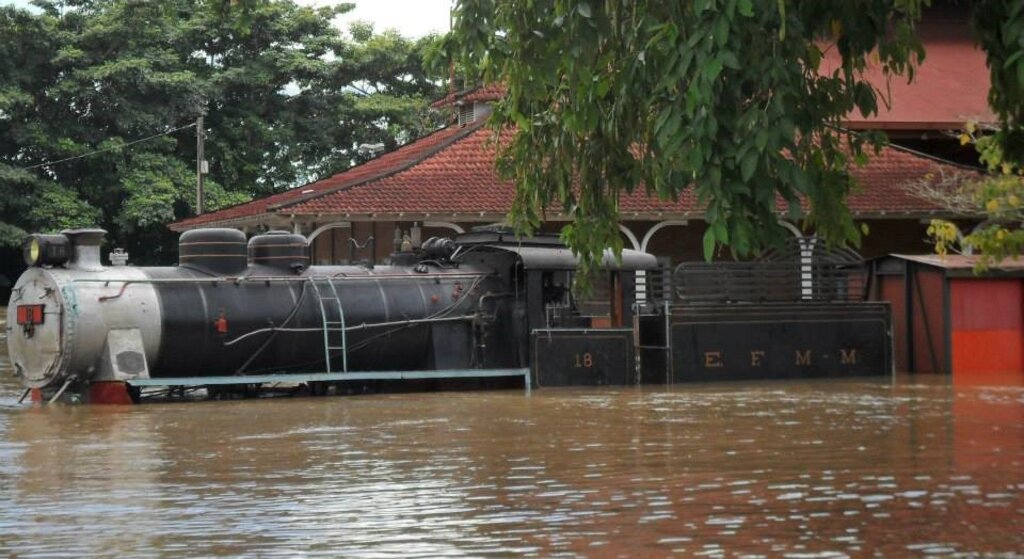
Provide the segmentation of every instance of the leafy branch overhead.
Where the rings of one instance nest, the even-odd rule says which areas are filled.
[[[858,243],[860,235],[844,202],[855,186],[848,168],[862,162],[883,139],[880,135],[853,136],[842,131],[841,123],[848,113],[875,114],[883,97],[862,75],[868,64],[878,65],[895,79],[910,79],[924,52],[914,30],[922,10],[921,0],[890,0],[877,2],[764,0],[720,0],[615,2],[459,0],[447,46],[466,66],[476,68],[484,82],[504,82],[509,94],[495,112],[495,126],[516,128],[513,139],[502,147],[500,167],[518,188],[511,217],[526,230],[537,226],[547,209],[560,207],[575,217],[564,236],[591,264],[604,246],[621,246],[617,228],[619,194],[641,188],[664,199],[674,199],[690,187],[706,209],[705,255],[710,258],[719,245],[728,245],[736,254],[747,254],[780,237],[777,204],[830,241]],[[839,63],[823,72],[822,61],[827,52]]]

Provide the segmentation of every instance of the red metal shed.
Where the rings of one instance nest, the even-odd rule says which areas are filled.
[[[984,273],[974,274],[977,257],[958,255],[893,255],[873,262],[873,299],[890,301],[892,307],[896,365],[898,370],[919,373],[951,373],[959,380],[999,375],[1024,376],[1024,259],[1006,259],[993,265]]]

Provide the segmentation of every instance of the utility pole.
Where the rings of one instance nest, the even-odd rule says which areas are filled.
[[[196,214],[201,215],[204,210],[204,176],[207,171],[204,153],[204,141],[205,137],[204,130],[204,116],[198,116],[196,123],[197,161]]]

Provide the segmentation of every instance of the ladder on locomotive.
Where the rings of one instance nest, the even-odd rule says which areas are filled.
[[[327,373],[333,373],[331,354],[340,350],[342,361],[342,372],[347,372],[347,344],[344,311],[334,282],[329,278],[310,278],[310,282],[318,301],[322,323],[324,341],[325,363]],[[340,345],[333,345],[332,335],[336,336]],[[322,281],[327,284],[323,286],[318,285],[318,281]]]

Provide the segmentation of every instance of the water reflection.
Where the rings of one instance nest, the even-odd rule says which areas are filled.
[[[406,557],[506,555],[633,556],[757,554],[803,556],[911,555],[1024,551],[1024,389],[1017,387],[960,387],[935,378],[902,379],[898,382],[821,382],[713,385],[662,390],[564,390],[413,394],[335,398],[149,405],[135,408],[75,407],[29,408],[15,404],[19,391],[4,371],[0,391],[0,549],[21,554],[111,555],[296,555]]]

